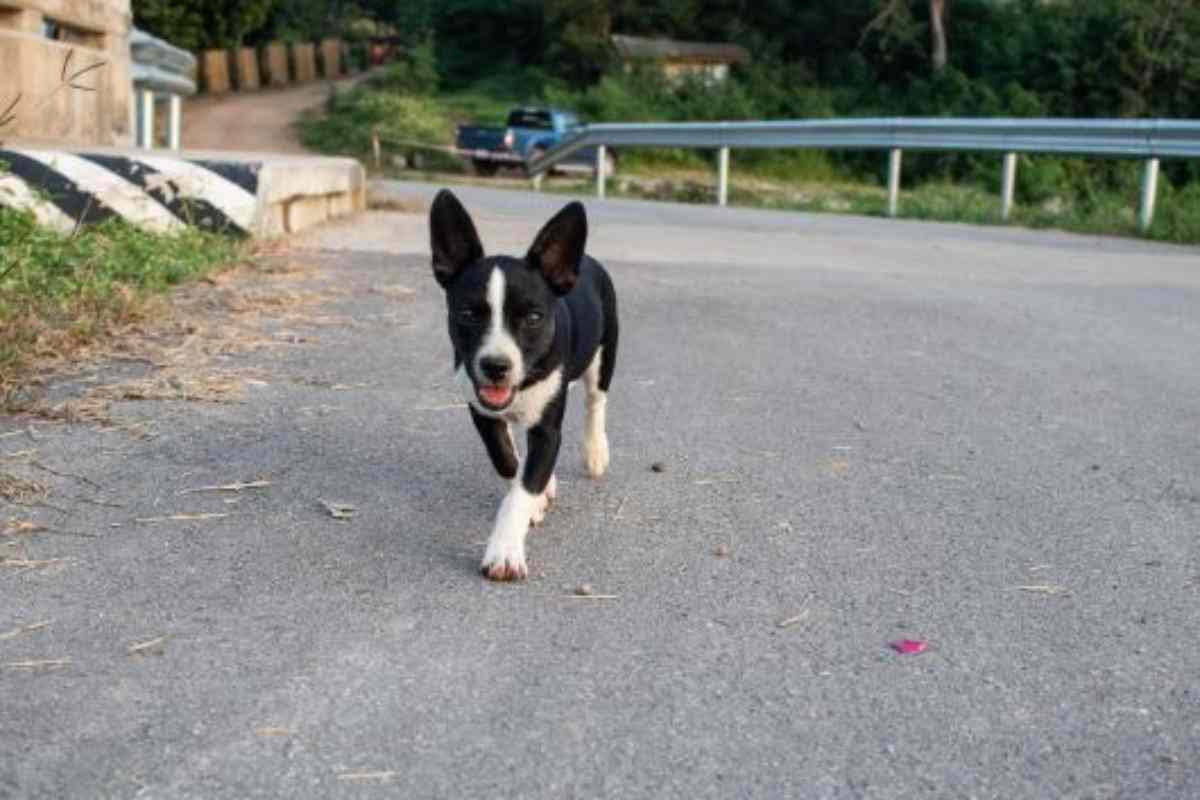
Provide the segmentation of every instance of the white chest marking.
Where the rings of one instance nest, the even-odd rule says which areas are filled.
[[[532,427],[540,421],[547,405],[557,396],[562,387],[562,367],[557,368],[545,378],[523,389],[517,391],[511,405],[499,412],[487,409],[478,401],[473,384],[464,367],[460,367],[455,374],[456,380],[465,397],[475,410],[484,416],[500,419],[526,427]]]

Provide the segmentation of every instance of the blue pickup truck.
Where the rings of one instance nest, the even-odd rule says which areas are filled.
[[[471,162],[478,175],[492,176],[502,166],[522,167],[576,132],[583,125],[575,114],[557,109],[537,107],[514,108],[509,114],[505,128],[462,126],[458,128],[456,142],[458,153]],[[580,150],[555,166],[554,171],[595,171],[596,155],[597,148],[593,146]],[[614,175],[616,167],[616,156],[609,148],[606,152],[606,175]]]

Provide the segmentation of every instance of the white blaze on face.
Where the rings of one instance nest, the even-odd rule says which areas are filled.
[[[486,298],[489,311],[489,326],[474,360],[474,375],[481,378],[483,374],[479,368],[482,358],[506,358],[513,366],[508,380],[512,386],[519,385],[524,379],[523,361],[520,349],[505,325],[504,305],[506,294],[506,282],[503,270],[498,266],[493,268],[488,280]]]

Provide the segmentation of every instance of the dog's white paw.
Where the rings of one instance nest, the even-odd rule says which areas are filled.
[[[605,474],[609,464],[609,448],[606,434],[600,433],[596,435],[587,437],[584,444],[584,463],[587,474],[592,478],[599,478]]]
[[[538,499],[525,491],[519,482],[515,482],[501,503],[481,567],[481,572],[492,580],[506,581],[521,580],[528,576],[525,551],[525,541],[531,520],[538,506]]]
[[[498,541],[494,536],[489,542],[481,566],[481,573],[491,580],[500,581],[511,581],[524,580],[528,574],[525,550],[523,541]]]

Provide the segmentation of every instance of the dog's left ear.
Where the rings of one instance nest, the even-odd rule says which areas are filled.
[[[536,237],[526,256],[526,260],[531,268],[540,271],[555,293],[561,296],[567,294],[574,286],[578,277],[587,237],[587,220],[583,205],[577,201],[569,204],[548,221]]]

